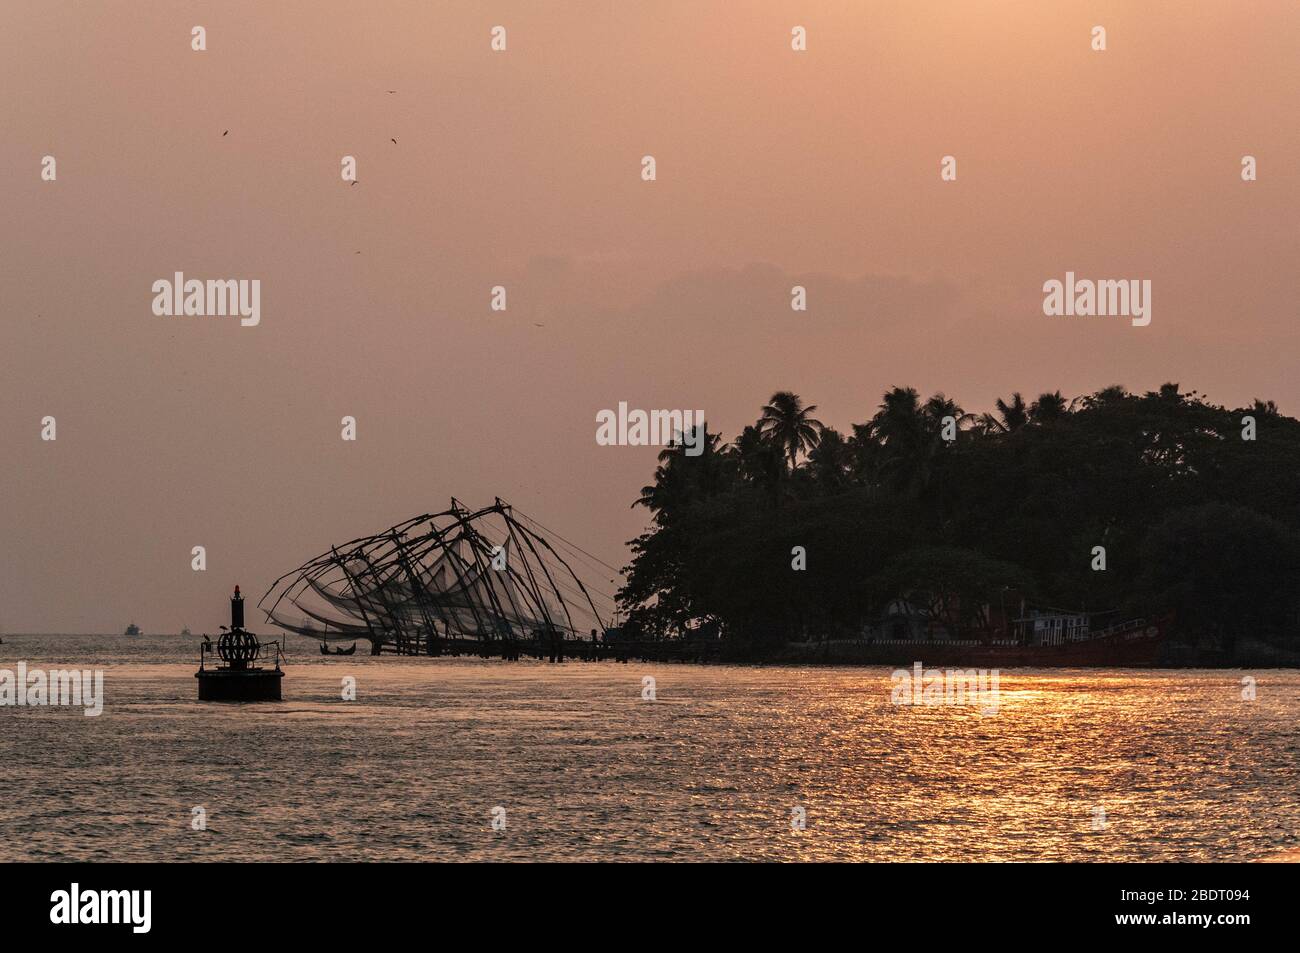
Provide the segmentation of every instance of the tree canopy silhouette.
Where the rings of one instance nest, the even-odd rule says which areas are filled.
[[[635,540],[620,599],[630,626],[646,637],[678,637],[706,628],[758,648],[789,640],[853,637],[892,600],[944,580],[971,606],[1011,586],[1044,604],[1086,611],[1123,610],[1144,614],[1177,609],[1181,638],[1212,640],[1229,652],[1243,635],[1297,646],[1300,612],[1300,423],[1265,401],[1230,410],[1171,384],[1137,395],[1117,385],[1068,400],[1055,390],[1027,403],[1019,393],[995,403],[996,414],[973,415],[941,392],[923,401],[915,388],[891,387],[870,419],[843,433],[820,423],[799,395],[778,391],[762,409],[760,419],[728,443],[712,432],[698,458],[669,446],[636,503],[649,509],[652,525]],[[1106,547],[1106,572],[1091,569],[1094,546]],[[791,552],[798,545],[806,551],[806,570],[792,570]]]

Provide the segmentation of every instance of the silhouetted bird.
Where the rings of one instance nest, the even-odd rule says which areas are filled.
[[[229,130],[227,130],[223,132],[223,137],[227,135],[228,135]]]
[[[394,138],[392,138],[391,141],[395,144],[397,144],[397,140]]]

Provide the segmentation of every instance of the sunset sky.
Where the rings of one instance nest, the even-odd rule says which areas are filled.
[[[17,0],[0,12],[0,152],[4,207],[0,336],[0,623],[7,632],[216,629],[234,582],[258,597],[274,578],[331,545],[460,499],[476,505],[500,496],[618,566],[647,515],[628,506],[652,475],[656,448],[597,446],[595,413],[615,407],[700,409],[729,440],[778,388],[799,392],[836,428],[869,418],[890,385],[944,391],[976,413],[1012,391],[1080,393],[1115,383],[1145,391],[1171,379],[1229,406],[1264,397],[1299,413],[1300,9],[1294,2],[1003,2],[355,3],[87,4]],[[1122,318],[1046,318],[1041,285],[1069,270],[1082,277],[1151,279],[1153,322],[1138,329]],[[190,277],[261,279],[261,326],[245,329],[236,318],[155,317],[151,284],[178,271]],[[342,156],[357,156],[358,185],[340,180]],[[489,311],[491,286],[508,288],[508,311]],[[808,287],[808,312],[789,309],[794,284]],[[1241,181],[1241,156],[1258,158],[1258,182]],[[507,52],[489,49],[492,25],[508,28]],[[207,547],[208,571],[190,571],[192,546]],[[790,50],[792,26],[807,27],[808,51]],[[357,417],[358,441],[340,440],[342,416]],[[958,181],[941,182],[938,163],[957,158]],[[193,25],[207,28],[207,51],[190,50]],[[1106,26],[1107,51],[1090,49],[1092,26]],[[42,156],[57,158],[57,181],[41,181]],[[57,441],[40,440],[43,416],[57,418]],[[656,158],[657,181],[642,182],[640,158]]]

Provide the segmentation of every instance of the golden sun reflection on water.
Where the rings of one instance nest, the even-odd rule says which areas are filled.
[[[944,860],[1238,860],[1279,858],[1300,844],[1300,672],[1259,671],[1256,701],[1243,701],[1239,671],[1003,671],[995,714],[973,707],[892,705],[890,670],[515,663],[362,657],[290,661],[282,705],[198,705],[191,665],[170,647],[119,657],[97,646],[106,672],[106,714],[96,719],[65,710],[0,709],[0,752],[11,765],[0,825],[14,834],[0,848],[0,859],[59,858],[278,860],[345,859],[735,859],[921,861]],[[87,657],[70,636],[26,643],[28,663]],[[186,821],[194,804],[207,807],[211,832],[194,836]],[[341,676],[357,677],[358,701],[339,699]],[[507,832],[490,829],[490,810],[507,808]],[[656,679],[656,701],[640,698],[645,674]],[[791,823],[802,807],[806,829]]]

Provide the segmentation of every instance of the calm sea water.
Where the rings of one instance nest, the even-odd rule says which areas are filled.
[[[0,860],[732,860],[1241,860],[1278,858],[1300,848],[1300,671],[1022,670],[1002,673],[1000,712],[988,717],[969,707],[893,707],[888,669],[708,667],[352,657],[323,659],[311,642],[294,640],[281,703],[234,705],[196,702],[196,639],[13,635],[0,646],[0,667],[99,667],[105,671],[105,712],[92,719],[73,709],[0,707]],[[1242,674],[1257,677],[1257,700],[1241,700]],[[341,679],[356,677],[358,700],[341,700]],[[192,808],[206,810],[207,831],[191,830]],[[656,701],[641,699],[645,675],[655,678]],[[806,830],[791,830],[793,808],[806,811]],[[505,808],[505,831],[490,824],[496,807]],[[1106,829],[1092,830],[1099,806],[1105,811]]]

